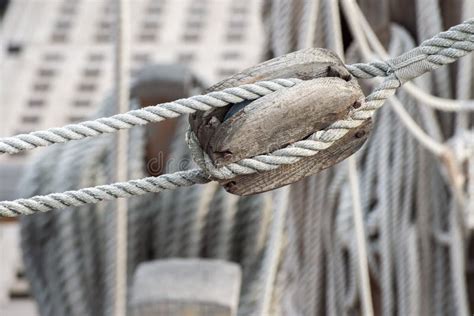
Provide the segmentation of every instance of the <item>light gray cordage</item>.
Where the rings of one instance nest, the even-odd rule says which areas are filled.
[[[53,209],[99,202],[99,201],[165,190],[210,181],[210,178],[226,179],[241,175],[277,169],[280,165],[292,164],[304,157],[312,156],[320,151],[328,148],[336,141],[371,117],[397,89],[405,82],[443,65],[451,63],[474,50],[474,19],[471,19],[423,42],[420,46],[384,63],[371,63],[371,69],[358,63],[348,68],[356,77],[369,78],[380,74],[387,77],[365,100],[364,105],[350,113],[347,118],[335,122],[325,129],[317,132],[305,139],[266,155],[260,155],[218,168],[213,165],[210,159],[197,144],[193,136],[189,134],[188,141],[195,159],[202,170],[193,170],[102,186],[11,201],[0,202],[0,216],[15,216],[48,211]],[[215,107],[220,107],[246,100],[254,100],[279,89],[293,86],[298,83],[299,79],[277,79],[237,87],[147,108],[96,120],[45,131],[16,136],[0,140],[0,153],[13,153],[23,150],[101,134],[176,117],[198,111],[205,111]]]
[[[149,177],[137,180],[132,180],[127,182],[123,182],[86,188],[74,191],[68,191],[61,193],[55,193],[43,196],[37,196],[27,199],[19,199],[11,202],[7,201],[1,202],[0,209],[0,215],[11,217],[21,215],[28,215],[37,212],[44,212],[67,207],[98,203],[98,202],[120,198],[141,195],[152,192],[156,193],[166,190],[172,190],[181,187],[206,183],[210,181],[204,172],[198,169],[193,169],[170,174],[166,174],[156,177]]]
[[[278,90],[293,86],[301,80],[295,79],[277,79],[269,81],[261,81],[254,84],[243,85],[222,90],[175,101],[147,107],[108,117],[104,117],[91,121],[87,121],[76,124],[72,124],[59,128],[53,128],[43,131],[38,131],[0,139],[0,154],[14,154],[26,150],[30,150],[39,147],[49,146],[58,143],[64,143],[69,141],[82,139],[108,133],[112,133],[122,129],[129,129],[135,126],[140,126],[169,119],[178,117],[184,114],[190,114],[199,111],[205,111],[219,107],[224,107],[230,104],[239,103],[246,100],[254,100]]]

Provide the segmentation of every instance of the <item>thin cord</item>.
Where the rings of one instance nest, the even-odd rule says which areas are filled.
[[[357,254],[357,260],[360,280],[359,284],[361,295],[363,316],[374,316],[372,297],[372,293],[370,283],[368,259],[365,228],[364,224],[358,171],[357,170],[357,162],[356,155],[351,155],[347,160],[349,181],[352,200],[352,211],[355,229]],[[339,11],[339,4],[338,0],[330,0],[329,2],[333,25],[334,25],[333,30],[335,34],[335,49],[337,54],[345,61],[345,55],[343,47],[342,35]]]
[[[261,305],[257,309],[256,315],[270,315],[270,309],[273,290],[280,260],[282,249],[284,228],[285,224],[286,216],[288,209],[289,187],[287,186],[275,191],[275,208],[271,225],[268,244],[265,256],[262,264],[265,270],[265,279],[263,282],[263,297],[261,301]]]
[[[370,285],[369,269],[367,257],[367,252],[365,230],[363,216],[363,211],[361,205],[359,179],[357,168],[356,159],[354,155],[348,159],[348,169],[351,193],[352,198],[353,218],[356,236],[358,264],[360,279],[360,287],[362,302],[362,307],[363,315],[370,316],[374,316],[372,297],[372,293]]]
[[[390,104],[406,127],[419,142],[427,149],[438,157],[444,152],[445,147],[432,138],[422,130],[406,111],[402,105],[395,96],[392,96]],[[342,0],[343,8],[346,15],[352,32],[362,54],[365,59],[370,59],[374,55],[368,44],[364,33],[360,27],[360,21],[359,17],[356,13],[356,3],[352,0]],[[385,56],[389,56],[385,51]],[[380,47],[381,43],[377,43]]]
[[[129,79],[128,75],[129,63],[129,5],[128,0],[117,0],[116,23],[115,58],[115,81],[116,101],[118,105],[118,113],[126,113],[129,109]],[[125,316],[127,309],[127,222],[128,204],[126,198],[119,198],[117,201],[116,224],[116,257],[114,311],[114,315],[119,316]],[[123,182],[127,180],[128,176],[128,130],[120,130],[117,136],[117,155],[116,172],[117,182]]]

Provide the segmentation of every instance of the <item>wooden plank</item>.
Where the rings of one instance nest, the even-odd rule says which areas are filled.
[[[241,270],[237,264],[220,260],[194,259],[166,259],[143,263],[137,268],[131,293],[130,311],[132,316],[231,316],[236,315],[240,293],[241,279]]]

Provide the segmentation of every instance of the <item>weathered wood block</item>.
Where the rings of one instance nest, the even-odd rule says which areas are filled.
[[[132,316],[231,316],[236,315],[239,299],[241,280],[241,270],[237,264],[220,260],[194,259],[168,259],[153,261],[141,264],[135,274],[131,294],[130,311]]]
[[[355,78],[353,78],[338,57],[326,49],[306,49],[273,59],[243,71],[211,87],[211,91],[254,82],[279,78],[298,78],[304,80],[290,88],[280,90],[253,101],[190,115],[190,125],[201,146],[217,167],[262,154],[266,154],[303,139],[316,132],[324,129],[334,122],[345,118],[364,103],[364,96]],[[358,150],[367,138],[372,126],[369,119],[360,126],[354,129],[327,149],[322,150],[315,155],[301,159],[298,163],[281,167],[276,170],[235,177],[229,180],[218,180],[228,192],[240,195],[247,195],[271,190],[297,181],[331,166],[346,158]]]

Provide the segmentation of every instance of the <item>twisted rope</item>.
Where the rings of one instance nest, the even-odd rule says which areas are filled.
[[[193,132],[188,131],[187,136],[187,141],[193,155],[194,159],[198,165],[215,179],[231,179],[238,175],[246,175],[259,172],[264,172],[276,169],[283,165],[293,164],[304,158],[315,155],[319,152],[332,146],[335,142],[339,140],[351,130],[358,127],[373,116],[374,112],[382,106],[387,98],[393,95],[398,87],[400,87],[400,82],[392,76],[388,78],[366,98],[365,104],[353,112],[345,119],[337,121],[332,124],[325,129],[316,132],[304,140],[296,142],[284,148],[279,149],[271,153],[243,159],[237,162],[220,167],[216,167],[210,157],[202,150],[196,137]]]
[[[28,133],[4,138],[0,138],[0,154],[14,154],[24,150],[28,150],[40,147],[49,146],[53,144],[60,143],[92,137],[121,130],[178,117],[184,114],[191,114],[197,111],[207,111],[214,108],[224,107],[230,104],[239,103],[246,100],[254,100],[281,89],[291,87],[301,80],[298,79],[277,79],[269,81],[261,81],[254,84],[248,84],[192,97],[171,102],[147,107],[108,117],[100,118],[96,120],[67,125],[63,127]]]
[[[14,216],[39,212],[70,206],[75,206],[123,197],[161,191],[210,181],[210,177],[220,179],[227,179],[242,175],[273,170],[282,165],[293,164],[304,157],[308,157],[328,148],[350,131],[372,117],[376,110],[405,82],[441,66],[452,62],[474,50],[474,18],[423,42],[420,46],[384,63],[369,63],[371,68],[357,64],[348,68],[362,79],[365,73],[356,71],[363,69],[368,75],[375,74],[388,76],[365,100],[365,104],[350,113],[346,119],[336,121],[324,130],[318,131],[306,139],[266,155],[260,155],[218,168],[214,166],[207,154],[202,151],[192,133],[188,133],[187,140],[196,161],[203,170],[193,170],[102,186],[11,201],[0,202],[0,216]],[[49,130],[0,139],[0,153],[15,153],[23,150],[116,131],[163,120],[198,111],[204,111],[248,100],[253,100],[283,88],[288,88],[301,81],[297,79],[277,79],[270,81],[264,81],[180,100],[109,117]]]
[[[428,71],[434,70],[442,66],[453,62],[471,52],[474,48],[474,18],[473,18],[451,28],[447,31],[439,33],[430,39],[424,41],[417,47],[395,58],[380,62],[360,63],[346,66],[351,73],[356,77],[366,79],[377,77],[386,77],[395,74],[398,79],[403,83],[419,76]]]
[[[178,172],[171,174],[166,174],[156,177],[149,177],[137,180],[133,180],[126,182],[121,182],[59,193],[55,193],[26,199],[20,199],[13,201],[6,201],[0,202],[0,216],[12,217],[20,215],[27,215],[39,212],[47,212],[56,209],[87,204],[91,204],[114,199],[140,195],[147,193],[153,192],[157,193],[165,190],[172,190],[181,187],[206,183],[210,181],[203,171],[198,169],[193,169],[185,171]]]

